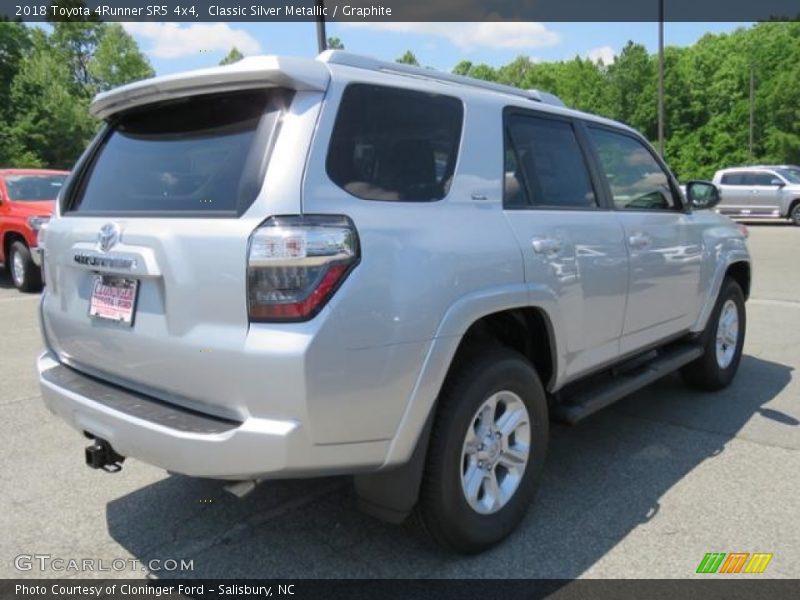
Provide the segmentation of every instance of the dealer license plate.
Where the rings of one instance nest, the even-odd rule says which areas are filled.
[[[135,279],[103,275],[99,275],[95,278],[90,301],[89,316],[112,321],[131,326],[134,318],[139,281]]]

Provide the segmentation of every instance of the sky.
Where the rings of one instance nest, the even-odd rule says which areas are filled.
[[[538,61],[554,61],[580,56],[603,59],[606,64],[631,40],[644,44],[652,53],[657,50],[658,23],[484,23],[327,23],[327,36],[340,38],[347,50],[393,61],[410,48],[422,65],[448,71],[462,59],[500,67],[521,54]],[[215,65],[234,45],[245,54],[277,54],[314,57],[317,52],[314,23],[147,23],[123,23],[149,58],[158,75]],[[678,46],[692,45],[706,33],[729,32],[750,23],[665,23],[665,44]]]

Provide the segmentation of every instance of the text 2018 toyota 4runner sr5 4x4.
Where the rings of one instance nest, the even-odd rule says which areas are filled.
[[[684,199],[672,174],[643,138],[627,126],[566,108],[554,97],[329,50],[316,60],[256,56],[228,66],[138,82],[98,96],[90,110],[108,123],[76,165],[48,228],[44,253],[48,282],[40,310],[47,351],[37,360],[43,396],[51,411],[94,440],[85,455],[90,466],[118,471],[123,456],[140,459],[175,473],[239,481],[352,473],[363,509],[398,522],[415,509],[434,540],[460,552],[478,552],[507,536],[525,515],[543,470],[550,418],[576,421],[678,368],[691,385],[714,391],[729,385],[739,364],[745,332],[745,303],[750,288],[750,259],[743,234],[728,218],[703,210],[719,200],[713,184],[691,181]]]

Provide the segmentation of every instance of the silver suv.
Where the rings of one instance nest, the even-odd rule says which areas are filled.
[[[778,166],[755,166],[724,169],[716,172],[713,181],[720,190],[721,199],[717,209],[721,213],[740,218],[779,218],[790,219],[795,225],[800,226],[800,167],[788,165]]]
[[[685,200],[672,174],[644,139],[625,125],[565,108],[549,95],[331,51],[314,60],[256,56],[230,66],[152,79],[97,96],[90,110],[107,123],[74,168],[43,241],[47,286],[40,309],[46,351],[37,361],[44,401],[53,412],[94,441],[85,451],[88,465],[115,472],[129,456],[178,473],[229,480],[241,491],[264,479],[353,473],[361,508],[390,521],[400,522],[415,508],[433,539],[459,552],[478,552],[507,536],[524,516],[542,475],[550,417],[573,423],[678,368],[691,385],[715,391],[731,383],[741,358],[751,263],[743,234],[729,219],[707,210],[719,199],[712,183],[689,182]]]

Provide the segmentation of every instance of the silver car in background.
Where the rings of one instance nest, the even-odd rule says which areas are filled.
[[[791,220],[795,225],[800,226],[800,167],[791,165],[763,166],[758,165],[724,169],[716,172],[712,181],[719,187],[721,199],[717,208],[718,212],[733,217],[752,219],[763,218],[781,218]]]

